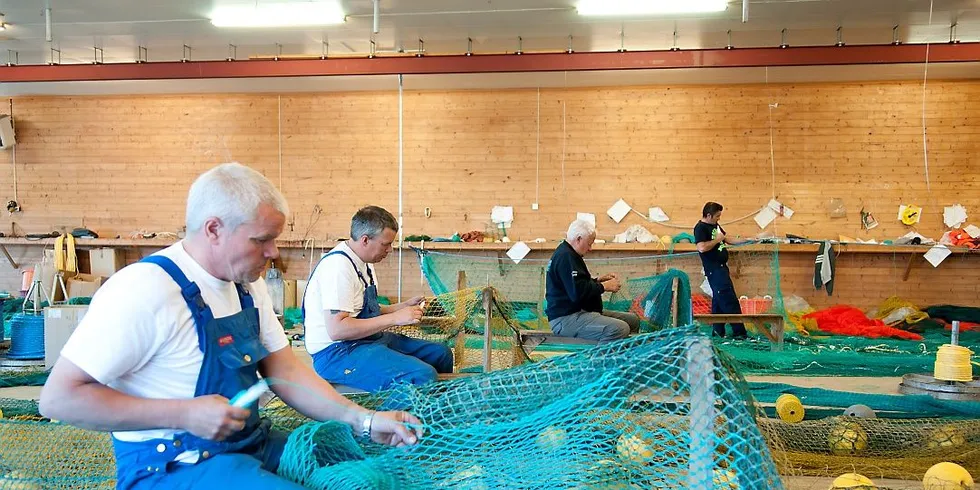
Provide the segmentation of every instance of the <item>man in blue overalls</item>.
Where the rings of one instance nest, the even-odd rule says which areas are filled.
[[[40,410],[45,415],[86,429],[112,431],[119,489],[169,488],[298,489],[302,487],[275,475],[285,442],[285,434],[273,431],[258,417],[256,400],[243,408],[232,406],[228,400],[257,382],[260,372],[277,395],[300,412],[316,420],[336,420],[348,423],[356,433],[390,445],[414,444],[417,434],[404,425],[421,423],[406,412],[371,412],[350,402],[296,358],[273,311],[272,301],[261,275],[267,261],[278,256],[275,238],[281,233],[288,210],[284,198],[263,175],[239,164],[224,164],[204,173],[192,185],[187,202],[187,238],[116,273],[96,294],[84,318],[64,348],[41,393]]]
[[[445,345],[384,331],[392,327],[418,323],[422,316],[421,296],[396,305],[379,305],[374,265],[384,259],[391,250],[398,227],[394,217],[384,209],[373,205],[359,210],[352,219],[350,240],[339,244],[320,261],[312,272],[305,292],[303,305],[306,347],[313,357],[315,371],[326,380],[373,392],[388,388],[397,383],[424,384],[435,380],[438,373],[450,373],[453,369],[453,351]]]

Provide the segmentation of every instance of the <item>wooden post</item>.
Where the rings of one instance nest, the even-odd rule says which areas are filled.
[[[465,324],[466,318],[465,303],[461,291],[465,290],[467,286],[467,280],[465,271],[459,270],[457,278],[457,287],[456,308],[455,315],[459,328],[455,341],[454,352],[454,372],[460,372],[465,358],[465,347],[466,333]]]
[[[914,262],[918,254],[912,253],[909,258],[907,265],[902,276],[902,281],[904,282],[908,281]]]
[[[19,265],[13,260],[4,244],[0,244],[0,252],[2,252],[6,259],[13,269],[19,269]]]
[[[492,297],[493,291],[491,287],[485,287],[482,291],[485,316],[484,337],[483,364],[483,372],[488,374],[491,370],[492,348]]]
[[[678,327],[678,289],[679,281],[676,276],[672,281],[672,296],[671,307],[672,327],[674,328]]]

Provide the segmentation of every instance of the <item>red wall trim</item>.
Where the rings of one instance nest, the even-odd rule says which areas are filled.
[[[900,63],[920,63],[926,60],[926,44],[906,44],[902,45],[870,45],[770,48],[750,48],[659,51],[508,54],[496,55],[353,58],[220,61],[162,62],[139,63],[0,66],[0,82],[42,82],[65,81],[177,79],[348,75],[420,74],[571,71],[732,67],[893,64]],[[980,62],[980,43],[957,43],[953,44],[934,44],[929,47],[929,62]]]

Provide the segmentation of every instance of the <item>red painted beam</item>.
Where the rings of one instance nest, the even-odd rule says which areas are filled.
[[[218,78],[307,76],[526,72],[739,67],[846,65],[920,63],[926,60],[926,44],[905,44],[901,45],[867,45],[773,48],[751,48],[660,51],[555,53],[451,56],[308,59],[278,60],[163,62],[113,64],[29,65],[0,67],[0,82],[43,82],[66,81]],[[931,44],[929,52],[929,62],[980,62],[980,43]]]

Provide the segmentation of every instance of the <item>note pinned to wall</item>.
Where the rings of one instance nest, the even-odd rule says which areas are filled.
[[[619,199],[615,204],[607,210],[607,214],[617,223],[621,222],[625,217],[632,209],[623,199]]]
[[[494,224],[508,224],[513,221],[514,217],[513,211],[513,207],[509,206],[493,206],[491,213],[491,219]]]

